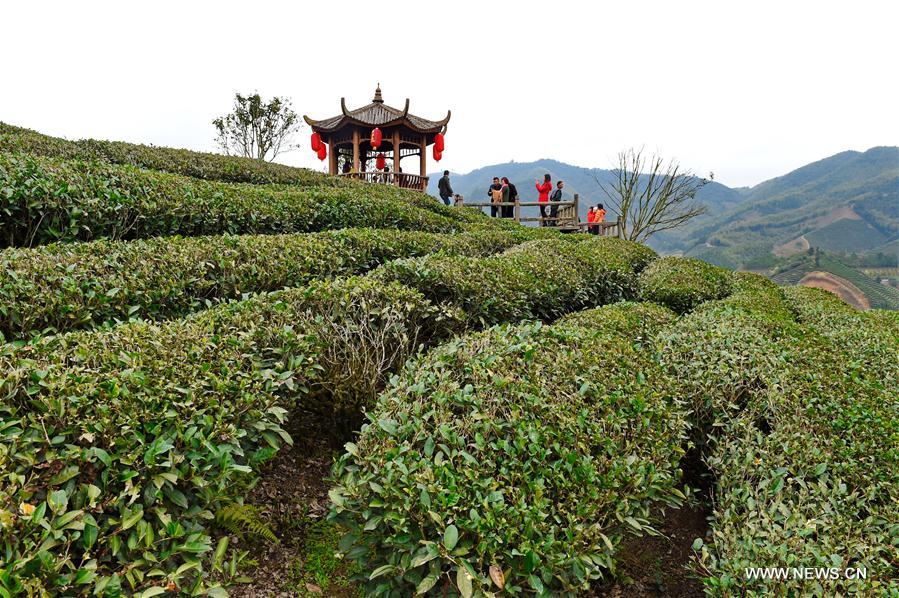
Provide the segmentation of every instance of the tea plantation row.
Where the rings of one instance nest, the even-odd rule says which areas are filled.
[[[716,479],[712,543],[697,542],[695,567],[712,595],[764,595],[784,589],[783,582],[746,581],[745,568],[762,566],[864,568],[868,578],[794,582],[790,591],[818,596],[851,592],[891,595],[899,591],[895,548],[899,534],[899,402],[894,390],[899,386],[899,318],[888,312],[857,313],[829,295],[805,289],[781,290],[762,277],[727,272],[696,261],[670,258],[653,262],[639,277],[640,296],[659,299],[676,309],[695,308],[679,320],[648,307],[612,306],[576,317],[550,329],[525,325],[495,329],[452,341],[410,364],[378,402],[360,436],[336,466],[340,484],[332,491],[333,517],[348,530],[341,547],[370,574],[369,593],[396,597],[430,590],[464,596],[494,592],[558,595],[577,592],[614,565],[615,549],[624,532],[645,530],[652,503],[677,504],[677,476],[671,469],[682,453],[681,435],[699,445]],[[642,309],[642,325],[631,329],[617,323],[626,310]]]
[[[389,270],[377,270],[369,276],[267,294],[159,324],[135,321],[106,330],[37,338],[27,345],[5,345],[0,363],[4,376],[0,390],[0,464],[8,472],[0,489],[4,568],[0,581],[9,592],[41,588],[54,592],[94,591],[113,595],[122,583],[128,591],[153,591],[169,580],[199,590],[204,582],[196,573],[211,546],[206,525],[218,507],[238,498],[258,467],[289,439],[281,426],[288,410],[301,402],[356,409],[371,400],[387,374],[396,369],[419,344],[436,342],[460,331],[477,319],[463,313],[466,282],[457,276],[446,302],[429,301],[424,294],[433,292],[425,280],[417,290],[398,284]],[[529,244],[504,260],[472,257],[466,264],[473,273],[492,272],[494,301],[511,296],[522,307],[550,300],[554,315],[611,299],[628,298],[636,287],[636,270],[653,254],[647,249],[608,239],[577,243],[547,240]],[[549,268],[550,264],[576,259],[586,262],[610,254],[616,245],[633,247],[632,258],[573,271]],[[430,258],[432,267],[457,263],[454,255]],[[520,287],[522,276],[540,284]]]
[[[298,186],[347,186],[349,181],[327,177],[309,170],[253,159],[162,147],[91,139],[72,141],[46,135],[27,129],[0,122],[0,152],[11,153],[27,153],[41,156],[73,160],[106,162],[112,164],[128,165],[210,180],[239,183],[280,183]]]
[[[513,230],[514,224],[487,218],[476,211],[451,209],[418,192],[413,199],[385,185],[314,186],[302,187],[225,183],[101,162],[72,161],[21,154],[0,153],[0,246],[33,246],[56,241],[85,241],[93,239],[134,239],[158,236],[312,232],[345,227],[389,228],[434,232],[458,232],[464,229]],[[532,231],[535,236],[552,236],[554,232]]]
[[[65,331],[121,321],[134,317],[159,319],[183,314],[222,300],[238,299],[247,294],[304,285],[312,279],[361,273],[392,259],[438,253],[481,257],[504,250],[533,236],[532,228],[509,232],[489,231],[453,235],[393,230],[353,229],[304,234],[156,238],[126,242],[101,240],[87,243],[54,244],[33,248],[0,250],[0,271],[6,273],[0,281],[0,339],[14,340],[38,332]],[[564,240],[580,240],[571,235]]]

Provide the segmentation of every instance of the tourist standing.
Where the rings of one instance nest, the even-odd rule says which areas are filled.
[[[591,206],[588,210],[587,217],[587,221],[588,225],[587,229],[590,234],[597,235],[599,226],[594,225],[596,218],[596,206]]]
[[[536,181],[535,185],[539,194],[538,199],[538,203],[545,203],[549,201],[549,195],[552,190],[551,178],[550,174],[545,174],[543,183]],[[542,205],[540,206],[541,226],[548,226],[547,221],[546,206]]]
[[[511,183],[507,177],[503,177],[502,181],[508,189],[508,199],[503,200],[509,202],[515,202],[519,200],[517,189],[515,185]],[[502,214],[504,218],[514,218],[514,206],[503,206]]]
[[[550,202],[562,202],[562,190],[564,187],[564,181],[557,181],[557,187],[550,197]],[[551,226],[558,226],[557,214],[559,206],[555,204],[550,207],[550,214]]]
[[[595,220],[594,220],[597,224],[604,222],[606,214],[603,204],[597,204],[595,211]],[[593,234],[604,234],[604,229],[600,226],[596,226],[597,232]]]
[[[448,170],[445,170],[441,179],[439,180],[438,185],[439,196],[443,201],[446,206],[450,206],[450,200],[454,194],[450,181],[450,174]]]
[[[497,217],[500,208],[499,204],[503,201],[503,186],[498,177],[494,177],[491,185],[488,189],[487,194],[491,201],[491,217]]]

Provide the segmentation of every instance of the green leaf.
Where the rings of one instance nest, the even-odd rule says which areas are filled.
[[[427,546],[419,549],[411,561],[410,567],[415,568],[424,564],[439,556],[439,552],[434,544],[430,544]]]
[[[472,580],[468,572],[463,565],[458,567],[456,578],[456,583],[462,597],[465,598],[469,598],[473,595]]]
[[[144,513],[142,509],[135,509],[134,511],[130,512],[126,510],[126,514],[122,521],[121,526],[121,530],[126,530],[136,525],[139,521],[143,519]]]
[[[96,541],[98,536],[98,527],[94,525],[85,525],[84,529],[82,532],[82,536],[81,540],[84,547],[88,551],[92,548]]]
[[[80,469],[76,466],[70,466],[63,469],[49,480],[49,485],[59,485],[78,475]]]
[[[457,530],[456,526],[451,524],[446,529],[444,534],[443,541],[444,545],[449,552],[455,547],[459,537],[458,528]]]
[[[438,574],[431,573],[423,578],[416,588],[416,595],[421,595],[426,593],[433,588],[436,584],[438,580]]]
[[[223,536],[219,541],[215,550],[213,557],[213,566],[216,570],[220,567],[224,559],[228,546],[229,540],[227,536]]]
[[[393,565],[384,565],[377,568],[370,574],[369,580],[372,580],[389,573],[393,572],[397,568]]]
[[[66,508],[68,501],[68,494],[63,490],[57,490],[50,494],[47,499],[47,502],[50,508],[54,513],[58,513]]]
[[[378,421],[378,426],[383,430],[389,434],[393,436],[396,432],[398,424],[395,420],[391,419],[382,419]]]

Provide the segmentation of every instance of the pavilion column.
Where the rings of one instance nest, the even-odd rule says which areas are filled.
[[[329,139],[328,143],[329,149],[329,174],[333,176],[338,174],[338,158],[335,152],[336,148],[335,144],[333,139]]]
[[[401,145],[399,129],[393,132],[393,170],[395,174],[394,177],[397,185],[401,184],[399,173],[400,171],[400,164],[401,154],[400,143]]]
[[[420,150],[420,176],[423,177],[427,176],[426,154],[427,142],[427,137],[422,135]]]
[[[361,172],[360,165],[360,134],[358,130],[354,130],[352,135],[353,149],[353,154],[354,172]]]

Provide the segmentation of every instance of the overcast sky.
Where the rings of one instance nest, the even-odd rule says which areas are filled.
[[[321,119],[339,113],[341,95],[352,109],[368,103],[379,81],[387,103],[401,108],[409,96],[413,113],[436,120],[452,110],[442,167],[461,172],[494,163],[552,158],[583,166],[608,167],[619,149],[641,145],[677,159],[696,172],[732,186],[751,185],[839,151],[899,144],[898,2],[766,2],[508,2],[428,1],[344,2],[46,2],[31,0],[0,5],[0,120],[68,138],[92,137],[214,150],[212,119],[228,111],[235,90],[289,96],[297,112]],[[308,147],[308,127],[302,133],[302,149],[278,161],[323,169]]]

